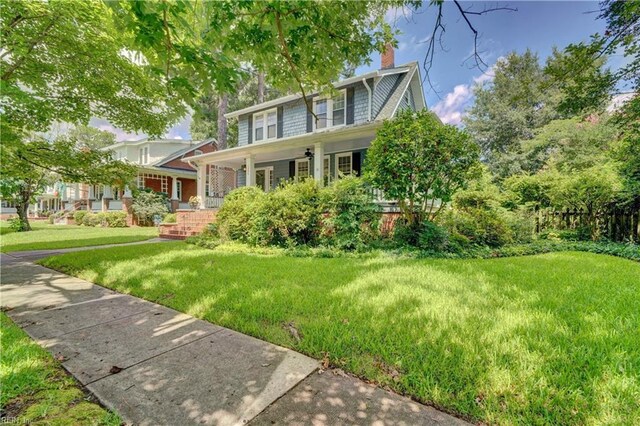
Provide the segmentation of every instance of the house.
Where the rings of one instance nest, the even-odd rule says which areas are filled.
[[[360,174],[363,165],[366,161],[366,152],[383,121],[391,118],[404,109],[420,110],[426,107],[418,63],[414,62],[395,66],[393,49],[388,49],[382,56],[380,69],[335,83],[335,92],[331,97],[312,93],[305,101],[300,94],[286,96],[226,114],[226,119],[238,119],[238,145],[232,148],[196,155],[188,159],[189,164],[195,164],[198,170],[197,193],[201,199],[203,208],[218,208],[230,187],[255,185],[267,191],[276,187],[281,180],[311,177],[324,184],[345,175]],[[217,171],[223,168],[236,170],[235,182],[231,183],[220,178]]]
[[[177,139],[144,139],[135,141],[123,141],[102,149],[112,152],[113,158],[137,165],[138,171],[136,182],[138,189],[149,189],[167,194],[170,200],[170,209],[174,211],[181,208],[189,208],[188,202],[190,197],[196,195],[196,169],[188,162],[189,158],[213,152],[217,149],[215,141],[209,140],[201,142]],[[131,198],[130,188],[119,189],[104,185],[89,185],[81,183],[58,183],[47,188],[30,209],[31,216],[41,216],[46,213],[64,210],[71,211],[82,209],[94,211],[115,211],[125,209],[122,198]]]

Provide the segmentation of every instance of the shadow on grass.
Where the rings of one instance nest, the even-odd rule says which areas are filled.
[[[319,359],[327,354],[332,364],[426,402],[472,419],[493,423],[632,423],[640,421],[640,314],[637,307],[640,302],[640,265],[625,260],[584,253],[558,253],[531,257],[485,260],[456,260],[324,259],[254,256],[219,253],[168,243],[160,247],[121,248],[106,250],[99,256],[83,253],[49,259],[46,264],[112,288],[157,302],[207,320],[294,349]],[[300,341],[291,335],[291,328],[297,330]]]

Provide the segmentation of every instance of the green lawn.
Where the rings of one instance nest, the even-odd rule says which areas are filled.
[[[0,313],[0,331],[2,355],[0,362],[0,410],[3,414],[3,422],[23,424],[72,425],[118,425],[122,423],[116,414],[107,411],[92,401],[73,378],[67,374],[52,356],[33,341],[3,313]]]
[[[640,263],[609,256],[575,252],[486,260],[457,260],[370,258],[297,258],[211,251],[178,243],[115,248],[53,257],[41,263],[123,292],[137,295],[204,319],[294,349],[319,359],[328,354],[331,364],[468,419],[499,424],[640,424]],[[296,328],[302,338],[299,342],[292,337],[288,324]]]
[[[33,230],[29,232],[14,232],[9,229],[6,222],[0,222],[0,244],[2,252],[67,248],[132,242],[150,239],[158,236],[158,230],[154,227],[105,228],[97,227],[89,227],[69,225],[53,225],[39,221],[31,222]]]

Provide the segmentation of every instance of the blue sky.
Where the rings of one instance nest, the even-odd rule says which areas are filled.
[[[598,2],[572,1],[561,2],[545,1],[512,1],[508,2],[463,2],[463,8],[479,12],[487,8],[504,6],[519,9],[515,12],[498,11],[479,16],[471,16],[472,22],[480,34],[479,44],[483,59],[491,67],[499,58],[512,51],[523,52],[527,47],[538,53],[542,62],[551,53],[553,46],[563,47],[570,43],[588,40],[590,35],[604,30],[604,21],[596,19],[598,13],[588,13],[598,9]],[[475,82],[491,79],[491,70],[483,72],[463,61],[471,54],[473,47],[473,35],[460,16],[454,4],[448,1],[444,7],[444,22],[446,29],[443,40],[446,51],[437,49],[431,74],[431,78],[437,90],[438,95],[425,84],[424,88],[428,106],[446,122],[456,125],[473,99],[472,89]],[[395,63],[399,64],[415,60],[422,63],[427,49],[426,41],[431,34],[435,18],[435,8],[428,6],[429,1],[425,0],[425,5],[419,11],[401,10],[389,10],[386,19],[402,32],[398,37],[398,47],[395,52]],[[166,136],[189,139],[189,119],[187,118],[169,130]],[[128,134],[114,128],[104,120],[93,119],[91,125],[116,132],[119,141],[144,136]],[[377,54],[372,57],[372,65],[359,67],[358,73],[376,69],[380,64],[380,58]],[[614,57],[610,59],[613,66],[622,59]]]

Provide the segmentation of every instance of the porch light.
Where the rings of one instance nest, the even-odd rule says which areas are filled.
[[[314,155],[311,151],[310,148],[307,148],[305,153],[304,154],[306,158],[311,159],[315,156]]]

